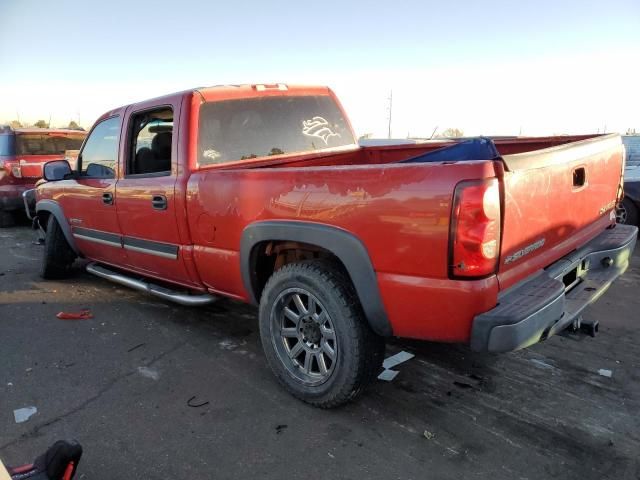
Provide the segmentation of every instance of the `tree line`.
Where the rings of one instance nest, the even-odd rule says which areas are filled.
[[[24,122],[17,120],[13,120],[9,122],[10,127],[14,129],[23,128],[50,128],[49,123],[46,121],[41,119],[32,124]],[[74,130],[86,130],[75,121],[71,120],[68,125],[61,128],[66,128]]]

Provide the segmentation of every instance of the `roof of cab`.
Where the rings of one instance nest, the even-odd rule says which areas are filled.
[[[327,95],[330,91],[328,87],[324,86],[296,85],[290,85],[282,83],[276,83],[274,84],[252,84],[230,85],[223,85],[194,89],[199,94],[200,94],[205,101],[216,101],[240,98],[246,98],[270,96],[289,96],[312,95]]]
[[[274,84],[253,84],[221,85],[206,87],[198,87],[136,102],[118,107],[110,110],[106,112],[97,119],[96,123],[110,117],[123,113],[126,108],[130,106],[135,106],[152,103],[159,103],[163,100],[186,96],[199,95],[203,101],[219,101],[244,98],[248,98],[272,96],[329,95],[332,91],[326,86],[292,85],[281,83]]]

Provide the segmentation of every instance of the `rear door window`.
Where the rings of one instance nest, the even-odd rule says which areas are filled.
[[[130,122],[131,128],[131,144],[129,148],[129,161],[127,175],[170,174],[173,131],[173,111],[169,106],[158,109],[137,114],[133,116]]]
[[[347,122],[331,96],[281,96],[222,101],[205,103],[200,108],[198,147],[198,161],[201,166],[282,154],[313,151],[356,144]]]

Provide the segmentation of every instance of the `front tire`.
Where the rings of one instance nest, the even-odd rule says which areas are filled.
[[[51,214],[48,219],[40,275],[46,279],[56,279],[65,278],[69,276],[72,264],[76,257],[74,252],[69,245],[56,218]]]
[[[260,304],[260,330],[262,343],[268,363],[277,378],[293,396],[317,407],[331,408],[355,399],[380,371],[384,353],[384,340],[373,332],[367,322],[354,289],[348,276],[338,266],[318,261],[309,261],[286,265],[273,274],[264,288]]]

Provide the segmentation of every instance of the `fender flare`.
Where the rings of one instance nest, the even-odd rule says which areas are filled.
[[[61,206],[56,201],[44,199],[46,200],[41,200],[36,203],[36,215],[40,212],[48,212],[55,217],[69,245],[78,256],[82,256],[77,247],[69,225],[64,214]]]
[[[344,265],[352,281],[362,305],[366,317],[372,329],[380,336],[393,336],[393,331],[385,310],[379,288],[375,271],[365,246],[356,236],[342,229],[325,225],[295,221],[262,221],[248,225],[242,232],[240,251],[240,262],[243,283],[252,303],[258,304],[257,287],[252,269],[252,262],[255,248],[259,243],[267,241],[295,241],[318,246],[332,252]]]

